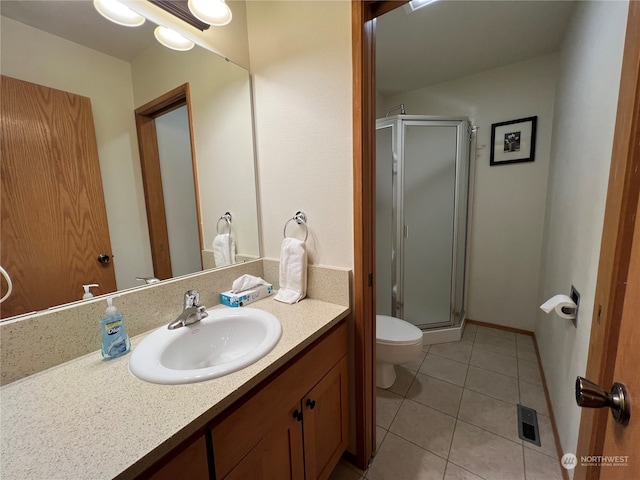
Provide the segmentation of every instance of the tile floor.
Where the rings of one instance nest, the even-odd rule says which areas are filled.
[[[424,347],[421,357],[411,364],[396,367],[398,378],[389,390],[377,389],[377,436],[378,450],[368,470],[363,472],[343,460],[335,469],[329,480],[556,480],[563,480],[532,339],[528,336],[482,326],[467,324],[461,341]],[[536,409],[542,447],[518,439],[516,403]]]

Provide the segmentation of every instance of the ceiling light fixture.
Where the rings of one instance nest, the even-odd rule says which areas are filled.
[[[188,39],[176,32],[168,28],[159,25],[154,31],[155,38],[163,45],[168,48],[179,51],[188,51],[194,47],[194,42]]]
[[[405,8],[406,12],[409,13],[413,12],[423,7],[435,2],[436,0],[412,0],[406,4],[404,8]]]
[[[224,26],[231,22],[232,18],[232,13],[229,7],[224,0],[188,0],[188,6],[193,15],[200,20],[214,26]]]
[[[124,26],[133,27],[141,26],[146,21],[145,17],[135,12],[123,4],[116,0],[94,0],[93,3],[96,10],[105,18],[115,23]]]

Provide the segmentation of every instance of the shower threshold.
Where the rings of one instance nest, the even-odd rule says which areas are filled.
[[[466,322],[466,318],[463,318],[460,324],[457,324],[450,326],[428,329],[423,329],[423,344],[426,345],[453,342],[461,340]]]

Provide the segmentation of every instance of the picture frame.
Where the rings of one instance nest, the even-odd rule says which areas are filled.
[[[491,131],[491,143],[490,166],[504,165],[509,164],[527,162],[533,162],[535,159],[537,116],[508,121],[492,124]]]

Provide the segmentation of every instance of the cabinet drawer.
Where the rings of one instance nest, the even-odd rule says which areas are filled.
[[[320,340],[303,352],[279,373],[253,392],[249,393],[247,399],[239,402],[238,406],[212,424],[212,433],[216,478],[223,478],[267,433],[273,429],[280,417],[278,412],[286,411],[303,397],[347,352],[348,333],[346,321],[343,321]]]

